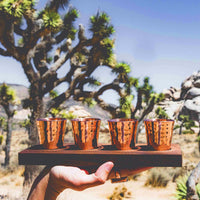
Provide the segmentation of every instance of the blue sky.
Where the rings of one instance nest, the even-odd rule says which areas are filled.
[[[113,37],[116,39],[115,46],[115,51],[118,61],[127,61],[132,67],[132,75],[141,79],[146,76],[149,76],[152,84],[157,92],[162,92],[162,90],[171,86],[180,87],[182,81],[192,74],[194,72],[200,70],[200,0],[169,0],[165,1],[161,0],[79,0],[73,0],[69,3],[80,11],[80,17],[77,22],[77,27],[79,23],[83,24],[87,29],[89,22],[89,17],[95,14],[98,10],[107,12],[111,18],[111,21],[114,26],[116,31]],[[0,78],[0,82],[17,83],[28,86],[28,82],[19,63],[11,59],[0,56],[0,63],[1,69]],[[106,83],[110,78],[109,73],[104,73],[103,79]],[[109,98],[109,93],[104,97]],[[96,73],[97,77],[100,73]]]

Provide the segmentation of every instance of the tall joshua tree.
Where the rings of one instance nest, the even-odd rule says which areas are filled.
[[[38,140],[36,125],[36,119],[42,117],[52,109],[58,107],[70,97],[78,101],[85,101],[90,103],[96,101],[100,107],[110,112],[112,117],[118,117],[129,116],[131,112],[132,90],[134,88],[139,91],[138,100],[140,101],[146,93],[147,89],[151,95],[147,97],[146,105],[138,103],[132,117],[136,116],[136,111],[142,110],[146,112],[140,113],[142,118],[147,114],[155,101],[151,87],[150,89],[148,83],[143,83],[149,87],[138,86],[138,80],[130,76],[130,66],[125,63],[117,63],[113,52],[114,42],[112,35],[114,32],[114,28],[110,21],[110,19],[106,13],[98,13],[90,18],[90,24],[87,32],[91,36],[86,36],[84,26],[80,24],[77,30],[74,24],[78,16],[78,11],[74,8],[70,7],[65,11],[65,15],[61,18],[62,14],[59,8],[65,8],[68,4],[68,0],[50,0],[41,11],[36,10],[35,5],[35,0],[0,0],[0,55],[5,56],[10,56],[19,61],[30,83],[30,98],[23,102],[31,108],[31,124],[30,139],[34,145]],[[93,72],[103,66],[107,66],[116,77],[107,84],[103,84],[93,76]],[[104,92],[110,90],[114,90],[119,94],[120,106],[114,106],[106,103],[101,97]],[[49,101],[45,105],[43,100],[44,96],[62,83],[68,83],[65,91]],[[58,70],[68,62],[68,69],[62,77],[58,77]],[[97,86],[95,90],[87,90],[90,85]]]
[[[4,109],[7,116],[7,135],[6,139],[5,154],[5,160],[4,165],[7,166],[9,165],[10,159],[10,148],[11,144],[12,130],[12,123],[13,117],[15,113],[15,106],[14,106],[16,103],[16,96],[15,92],[12,88],[8,86],[5,83],[0,86],[0,104]]]

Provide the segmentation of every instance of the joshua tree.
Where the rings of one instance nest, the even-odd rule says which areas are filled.
[[[180,128],[179,133],[180,136],[182,133],[182,128],[185,127],[185,129],[186,129],[183,133],[189,133],[193,134],[194,132],[195,131],[191,128],[196,127],[195,122],[194,120],[190,120],[190,119],[189,115],[180,115],[179,117],[181,122],[180,127],[178,124],[175,128],[175,129],[178,128]]]
[[[59,8],[68,3],[68,0],[51,0],[40,12],[35,9],[35,0],[16,0],[2,0],[0,3],[0,40],[2,47],[0,50],[0,54],[4,56],[11,56],[21,63],[21,65],[30,83],[30,98],[25,102],[32,108],[31,123],[32,125],[30,138],[34,144],[38,140],[36,126],[36,119],[43,116],[53,108],[56,108],[66,100],[72,97],[76,100],[81,101],[88,100],[94,100],[104,109],[108,110],[113,117],[127,115],[127,107],[130,111],[130,103],[132,99],[131,87],[135,86],[138,91],[138,102],[136,108],[132,114],[133,118],[137,111],[143,109],[142,100],[142,96],[144,96],[144,101],[147,105],[144,112],[141,117],[142,118],[150,111],[157,98],[152,92],[148,77],[144,81],[144,86],[138,87],[138,80],[129,76],[130,66],[125,63],[117,63],[113,51],[114,41],[111,37],[114,31],[114,27],[110,23],[110,19],[106,13],[98,13],[90,18],[90,24],[89,31],[92,35],[89,39],[86,37],[83,25],[79,25],[79,30],[75,29],[74,23],[78,15],[78,11],[74,8],[70,7],[63,18],[58,12]],[[96,69],[103,66],[106,66],[111,69],[114,74],[116,74],[116,78],[108,84],[101,85],[101,82],[91,75]],[[120,107],[108,105],[100,96],[109,89],[115,90],[119,94],[120,100]],[[65,91],[49,101],[44,105],[43,97],[63,82],[69,83]],[[63,77],[59,78],[57,72],[67,61],[70,61],[69,69]],[[97,90],[91,92],[84,88],[89,85],[97,85]],[[75,40],[76,32],[78,36],[78,42],[73,48],[72,43]]]
[[[16,96],[15,92],[12,88],[8,86],[5,83],[0,86],[0,104],[4,109],[7,116],[7,135],[6,139],[5,154],[5,161],[4,165],[6,166],[9,165],[10,157],[10,149],[12,133],[12,123],[13,117],[15,113],[15,106],[14,106],[16,103]]]
[[[25,132],[27,132],[29,136],[30,134],[30,128],[31,124],[30,123],[30,119],[25,119],[25,120],[19,123],[19,126],[23,128],[25,128]]]
[[[169,119],[169,117],[165,110],[161,107],[158,107],[155,111],[156,114],[159,119],[165,118],[163,119]]]
[[[0,117],[0,134],[3,135],[5,124],[5,118],[4,117]]]
[[[41,11],[36,10],[35,5],[35,0],[0,0],[0,55],[5,56],[10,56],[20,62],[30,84],[30,98],[23,102],[31,108],[31,124],[30,139],[34,145],[38,140],[36,124],[36,119],[45,116],[52,108],[57,108],[65,101],[70,98],[79,101],[84,101],[90,103],[96,102],[100,107],[110,112],[112,117],[122,117],[130,115],[132,95],[132,88],[135,88],[138,93],[138,103],[131,117],[135,117],[138,111],[144,110],[138,114],[142,120],[148,112],[152,110],[153,106],[158,99],[157,95],[153,94],[147,78],[142,87],[138,86],[138,79],[129,76],[130,66],[124,62],[117,63],[116,59],[113,52],[114,40],[112,36],[114,29],[107,14],[103,12],[99,12],[90,18],[90,23],[89,28],[86,33],[83,25],[79,25],[79,30],[76,29],[74,23],[78,16],[78,11],[70,6],[64,15],[59,8],[63,8],[68,5],[68,0],[50,0]],[[116,77],[107,84],[103,84],[92,75],[94,71],[103,66],[107,66]],[[100,97],[107,90],[114,90],[119,94],[120,106],[114,106],[107,103]],[[62,83],[68,83],[65,91],[49,101],[45,105],[43,98],[47,94]],[[68,65],[68,69],[62,77],[58,77],[58,71],[64,64]],[[87,88],[92,85],[97,87],[91,91]]]

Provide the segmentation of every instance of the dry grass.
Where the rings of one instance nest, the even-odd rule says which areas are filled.
[[[145,183],[145,186],[158,187],[162,188],[166,187],[170,180],[170,178],[168,174],[169,173],[163,172],[165,171],[158,169],[160,168],[154,168],[156,169],[152,169],[149,174]]]
[[[1,199],[18,200],[18,199],[22,200],[22,193],[23,183],[24,177],[23,179],[24,170],[24,166],[19,166],[18,163],[18,152],[28,147],[27,146],[26,144],[21,144],[21,141],[26,140],[28,136],[24,132],[24,130],[20,131],[13,131],[13,136],[11,142],[11,150],[10,155],[11,153],[10,166],[8,167],[0,167],[0,197]],[[1,158],[4,158],[4,153],[2,150],[0,153]],[[1,159],[1,162],[4,162],[4,159]],[[3,144],[5,144],[5,140],[4,139]],[[6,138],[6,135],[4,135],[4,138]]]
[[[166,173],[166,176],[170,177],[166,189],[159,189],[150,187],[143,187],[148,177],[152,172],[143,173],[139,176],[130,177],[131,180],[125,185],[127,192],[123,188],[121,184],[117,184],[118,188],[116,193],[120,194],[122,190],[125,196],[130,190],[134,195],[135,200],[143,199],[140,194],[141,193],[145,192],[149,200],[153,199],[156,200],[155,196],[156,197],[160,195],[159,200],[169,199],[170,194],[172,196],[175,194],[172,194],[176,187],[174,182],[179,175],[184,175],[187,171],[191,171],[196,165],[199,161],[200,156],[198,150],[198,143],[196,142],[197,134],[191,135],[173,135],[173,143],[179,143],[182,149],[183,153],[183,168],[159,168],[161,174]],[[22,130],[12,132],[13,133],[11,151],[11,164],[9,168],[4,168],[0,167],[0,200],[3,195],[4,199],[15,200],[19,199],[21,200],[23,199],[22,194],[26,196],[28,191],[26,192],[22,192],[23,180],[24,166],[18,166],[18,152],[23,149],[27,148],[27,134]],[[93,187],[84,193],[88,196],[84,199],[89,199],[91,192],[95,193],[96,195],[94,199],[106,199],[105,195],[109,196],[110,193],[115,190],[116,185],[108,183],[99,191],[95,190]],[[103,133],[100,133],[99,139],[99,143],[110,143],[110,134],[107,132]],[[139,143],[146,143],[146,137],[144,133],[139,135]],[[74,142],[72,133],[70,133],[65,136],[66,141],[70,142]],[[4,156],[4,152],[0,151],[0,157],[3,158]],[[66,199],[68,200],[68,196],[64,196],[60,199]],[[73,197],[72,200],[80,198]],[[128,199],[134,199],[132,197]],[[107,193],[104,192],[106,189]]]
[[[118,200],[131,199],[129,198],[133,199],[132,194],[130,191],[128,191],[127,187],[125,185],[121,185],[117,187],[115,187],[115,188],[112,195],[107,198],[110,200]]]

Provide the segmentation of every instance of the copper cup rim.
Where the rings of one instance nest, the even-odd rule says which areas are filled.
[[[79,121],[77,122],[82,121],[84,121],[82,122],[87,121],[101,121],[101,119],[99,118],[74,118],[76,119],[71,119],[72,122]]]
[[[174,122],[174,120],[172,119],[166,119],[162,118],[164,119],[145,119],[144,122],[159,122],[163,123]]]
[[[138,122],[138,120],[137,119],[125,118],[114,118],[116,119],[112,119],[106,120],[109,122]]]
[[[64,118],[50,118],[46,117],[48,118],[40,118],[36,120],[38,121],[65,121],[68,119]]]

